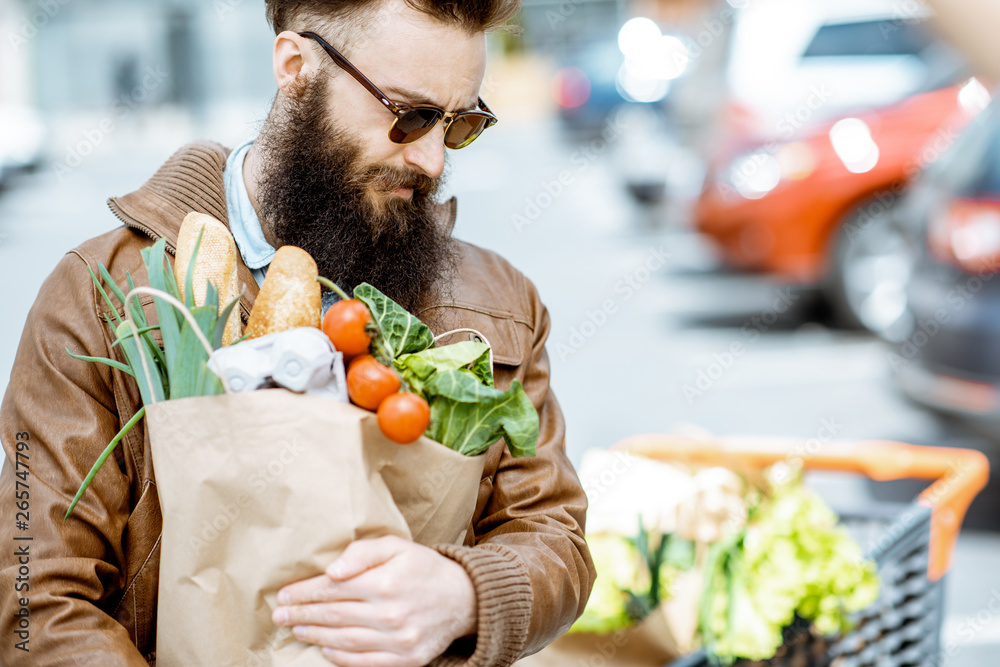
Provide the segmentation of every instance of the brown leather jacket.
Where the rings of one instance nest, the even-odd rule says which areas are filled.
[[[215,143],[197,143],[182,148],[138,191],[109,201],[110,208],[125,225],[92,239],[66,254],[44,283],[26,322],[0,414],[0,435],[7,458],[0,473],[0,501],[4,506],[0,537],[0,665],[154,665],[161,516],[150,452],[141,424],[128,435],[99,473],[69,520],[62,520],[68,505],[98,455],[142,403],[133,379],[114,369],[70,358],[67,353],[122,359],[102,318],[109,312],[86,271],[103,263],[120,286],[129,271],[138,285],[146,281],[139,250],[164,237],[172,254],[181,219],[194,209],[228,222],[223,174],[228,151]],[[521,655],[535,652],[568,628],[584,608],[595,574],[583,535],[586,499],[564,449],[564,421],[549,385],[549,362],[544,346],[551,324],[532,283],[495,253],[456,240],[461,256],[459,272],[447,297],[432,297],[418,315],[437,333],[466,326],[483,332],[494,346],[497,386],[504,389],[515,377],[523,383],[541,417],[538,457],[513,460],[501,442],[490,449],[468,545],[438,549],[467,568],[478,593],[479,625],[475,646],[457,643],[434,665],[509,665]],[[247,288],[240,310],[245,324],[258,288],[248,268],[240,262],[238,275]],[[442,208],[446,224],[454,225],[454,200]],[[146,298],[147,318],[155,322],[155,313]]]

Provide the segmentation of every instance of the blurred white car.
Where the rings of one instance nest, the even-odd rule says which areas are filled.
[[[46,127],[38,112],[32,108],[23,106],[0,105],[0,183],[13,172],[36,167],[41,162],[47,136]]]
[[[743,8],[737,12],[727,69],[727,83],[732,107],[743,115],[748,134],[792,136],[804,127],[852,109],[884,107],[924,90],[938,88],[954,80],[964,64],[952,51],[936,42],[926,30],[926,20],[931,14],[919,0],[730,0],[734,6]]]

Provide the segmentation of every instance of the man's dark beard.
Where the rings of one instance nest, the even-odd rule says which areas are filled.
[[[418,172],[388,167],[362,167],[358,143],[332,125],[326,107],[326,80],[312,81],[299,98],[289,100],[285,113],[272,113],[257,142],[261,155],[262,172],[257,197],[261,216],[280,244],[298,246],[315,258],[320,273],[350,292],[356,285],[367,281],[412,312],[426,300],[430,289],[453,268],[455,257],[450,235],[434,212],[438,181]],[[413,196],[408,200],[391,194],[396,188],[413,188]],[[379,200],[372,201],[373,184]]]

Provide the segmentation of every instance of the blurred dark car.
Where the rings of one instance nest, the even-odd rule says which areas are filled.
[[[924,172],[897,210],[896,221],[913,241],[915,257],[907,288],[907,302],[911,323],[910,333],[896,348],[890,359],[899,388],[913,400],[944,412],[966,418],[995,437],[1000,437],[1000,242],[1000,105],[995,101],[960,137],[951,151]]]
[[[591,43],[566,59],[566,65],[556,72],[552,85],[553,94],[557,103],[560,118],[570,131],[584,133],[598,133],[615,108],[627,102],[617,87],[617,76],[624,59],[615,39]]]
[[[634,17],[619,27],[617,37],[589,41],[580,45],[566,57],[553,79],[553,94],[559,107],[560,118],[569,129],[593,134],[602,131],[611,114],[621,105],[645,105],[661,110],[674,80],[684,76],[690,63],[690,45],[677,35],[662,32],[658,24],[646,17]]]

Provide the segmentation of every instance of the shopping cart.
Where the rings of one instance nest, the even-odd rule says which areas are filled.
[[[739,661],[736,666],[813,667],[940,667],[942,663],[940,647],[944,583],[961,525],[970,504],[989,479],[989,465],[984,454],[972,450],[917,446],[891,442],[824,443],[815,454],[800,441],[720,439],[707,442],[666,435],[633,436],[615,447],[648,458],[700,466],[721,465],[739,472],[755,472],[781,461],[800,463],[805,469],[860,473],[878,482],[906,478],[936,480],[911,504],[873,502],[847,511],[834,504],[847,528],[878,564],[881,584],[879,601],[854,617],[854,629],[842,637],[830,638],[815,635],[805,623],[785,628],[785,642],[773,659],[761,662]],[[673,662],[669,667],[705,667],[713,663],[702,651]]]

